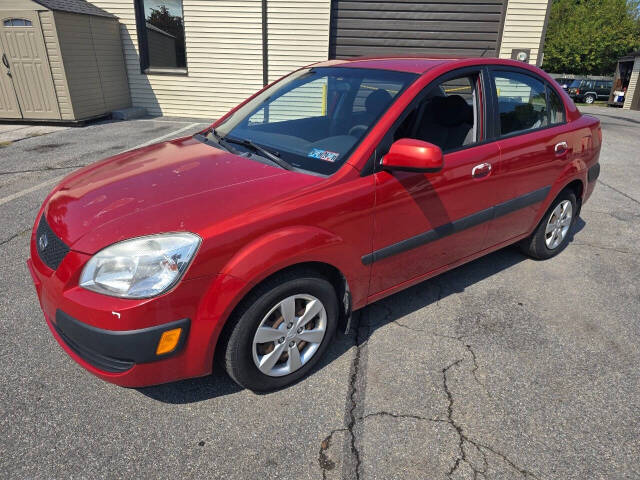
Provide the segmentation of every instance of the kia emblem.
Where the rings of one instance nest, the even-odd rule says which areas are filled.
[[[48,239],[46,234],[41,234],[38,240],[38,244],[41,251],[45,250],[48,244]]]

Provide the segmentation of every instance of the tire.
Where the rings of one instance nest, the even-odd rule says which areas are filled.
[[[548,210],[543,217],[531,236],[521,242],[520,247],[523,252],[529,256],[536,259],[548,259],[558,254],[565,248],[569,241],[570,233],[578,214],[577,201],[576,197],[573,191],[569,190],[563,190],[553,202]],[[563,210],[563,206],[571,206],[567,217],[567,210]]]
[[[592,95],[586,95],[584,98],[584,102],[587,104],[593,104],[595,100],[595,97]]]
[[[271,279],[259,286],[243,300],[223,332],[224,364],[227,372],[232,379],[241,386],[257,392],[273,391],[294,383],[306,376],[322,356],[335,334],[339,314],[338,299],[331,283],[314,271],[298,270]],[[310,314],[303,328],[298,324],[304,320],[304,312]],[[278,363],[269,366],[274,357]],[[257,340],[268,340],[269,341],[257,343]],[[296,349],[298,354],[289,355]],[[262,370],[258,367],[262,359]],[[259,326],[262,331],[258,337]],[[288,323],[294,326],[288,329]]]

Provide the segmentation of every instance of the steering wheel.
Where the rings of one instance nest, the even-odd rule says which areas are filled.
[[[368,127],[367,125],[360,124],[352,126],[348,132],[349,137],[350,136],[359,137],[367,131]]]

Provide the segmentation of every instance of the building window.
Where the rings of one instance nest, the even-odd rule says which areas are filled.
[[[15,19],[10,19],[4,20],[3,25],[6,27],[15,27],[32,26],[32,24],[31,20],[14,18]]]
[[[186,55],[182,0],[135,0],[138,37],[141,68],[144,73],[186,73]]]

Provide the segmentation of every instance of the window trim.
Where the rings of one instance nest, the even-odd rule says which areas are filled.
[[[493,114],[492,122],[495,135],[494,141],[506,139],[554,128],[567,124],[567,108],[566,103],[560,94],[558,89],[545,79],[533,72],[518,67],[497,65],[492,65],[487,68],[490,79],[490,88],[492,92],[493,102],[492,110]],[[497,90],[495,82],[495,76],[496,72],[512,72],[527,76],[542,83],[545,88],[545,96],[547,112],[548,125],[536,128],[513,132],[506,134],[501,134]],[[562,102],[564,110],[564,122],[551,124],[550,120],[549,101],[547,88],[553,89]]]
[[[136,24],[138,47],[138,53],[140,65],[140,73],[144,75],[163,75],[188,76],[187,41],[186,26],[184,20],[184,1],[180,0],[182,7],[182,14],[184,33],[185,67],[178,67],[174,68],[168,67],[150,67],[149,60],[148,41],[146,23],[146,17],[144,7],[144,0],[133,0],[134,4],[134,13]]]
[[[427,84],[421,91],[417,93],[406,107],[396,118],[376,147],[361,172],[362,177],[382,171],[381,161],[383,156],[387,153],[388,148],[384,148],[384,144],[388,143],[390,148],[392,142],[389,138],[398,128],[402,123],[422,101],[433,88],[443,82],[462,77],[476,75],[480,81],[482,109],[483,138],[477,142],[444,152],[443,156],[482,145],[494,141],[492,129],[493,106],[489,100],[493,96],[487,87],[488,81],[486,66],[476,65],[451,70],[439,76]]]

